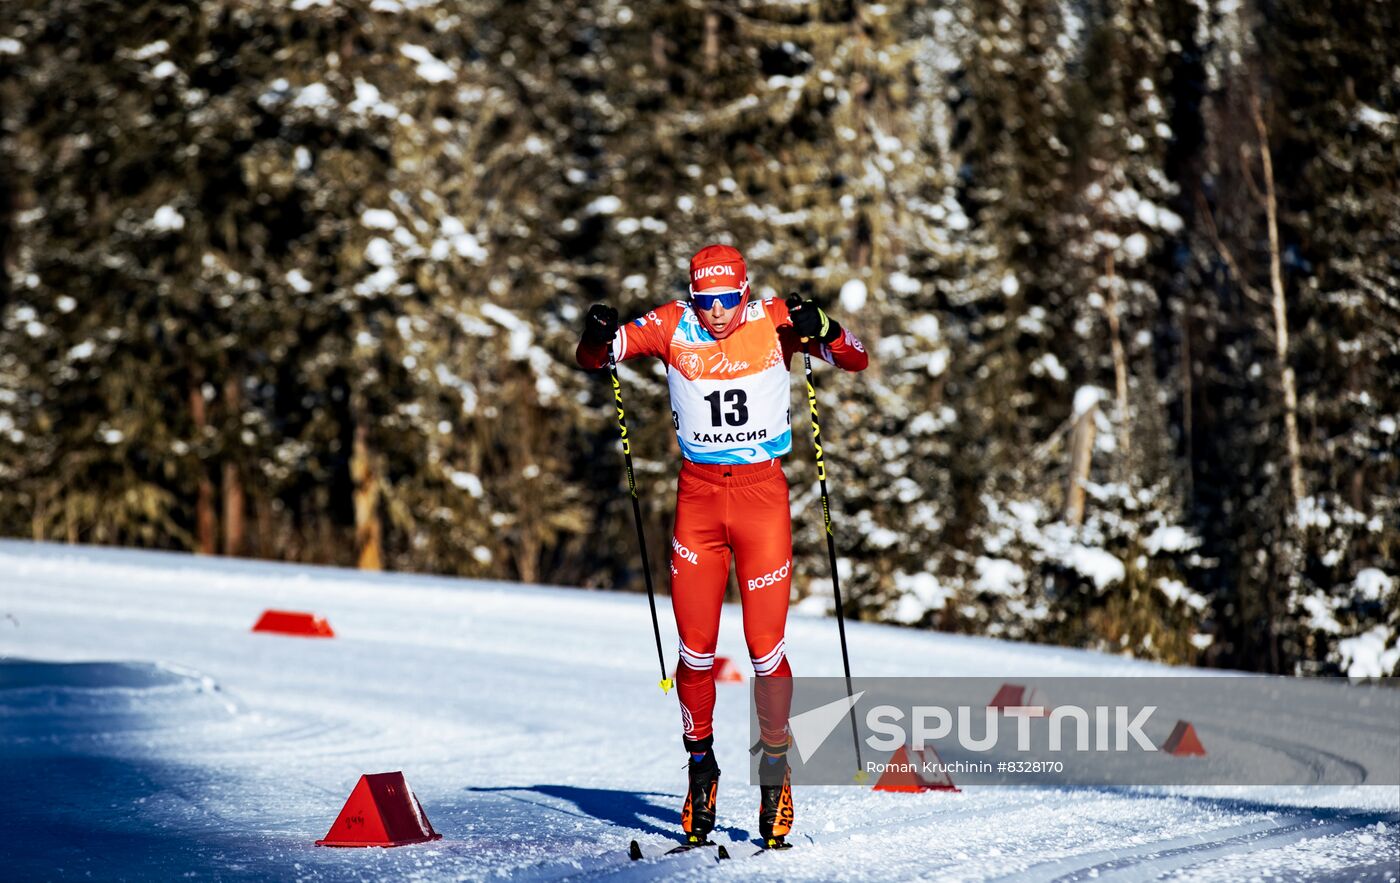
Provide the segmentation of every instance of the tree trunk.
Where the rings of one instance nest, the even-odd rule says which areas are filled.
[[[522,531],[518,554],[516,555],[517,568],[521,581],[525,583],[537,583],[539,579],[537,563],[540,559],[542,543],[533,531]]]
[[[367,429],[364,423],[357,422],[355,427],[352,457],[350,462],[356,535],[357,567],[366,570],[382,570],[382,526],[379,510],[380,486],[367,438]]]
[[[14,217],[18,209],[18,183],[20,179],[14,171],[12,162],[8,156],[0,160],[0,311],[4,310],[10,299],[13,286],[11,281],[19,269],[15,260],[18,244],[18,238],[15,234]]]
[[[1089,476],[1096,431],[1094,418],[1097,412],[1097,403],[1076,417],[1071,438],[1071,465],[1066,492],[1063,519],[1066,523],[1076,527],[1082,524],[1085,508],[1085,485]]]
[[[196,518],[197,554],[216,555],[218,551],[217,516],[215,511],[214,486],[209,474],[207,465],[197,455],[199,475],[197,485]],[[189,384],[188,397],[196,435],[195,444],[196,452],[202,446],[208,424],[207,404],[198,382],[192,379]]]
[[[245,515],[246,499],[240,468],[232,456],[226,455],[223,471],[224,535],[224,555],[237,556],[244,554],[246,527]],[[241,425],[241,397],[238,380],[231,378],[224,383],[224,391],[227,414],[226,424],[235,435],[234,441]]]
[[[36,497],[36,503],[31,516],[31,537],[34,542],[43,542],[47,536],[46,523],[48,506],[46,493],[41,491]]]
[[[659,29],[654,29],[651,38],[651,53],[653,66],[657,75],[664,78],[668,72],[668,58],[665,34]]]
[[[1121,339],[1119,314],[1120,304],[1117,287],[1113,252],[1107,251],[1105,258],[1108,295],[1105,310],[1110,332],[1111,350],[1115,373],[1116,404],[1118,415],[1120,458],[1124,471],[1128,468],[1127,459],[1131,451],[1131,440],[1128,407],[1128,393],[1126,359]]]
[[[1186,463],[1185,478],[1185,496],[1188,503],[1194,503],[1194,473],[1195,467],[1193,434],[1194,428],[1194,412],[1193,405],[1194,383],[1192,372],[1191,327],[1191,308],[1189,300],[1183,307],[1181,333],[1182,344],[1181,351],[1182,414],[1184,449]]]
[[[1264,192],[1268,231],[1276,366],[1279,374],[1284,400],[1285,437],[1289,466],[1289,487],[1295,510],[1305,495],[1301,459],[1301,452],[1297,421],[1297,394],[1295,374],[1288,360],[1289,341],[1284,287],[1281,269],[1281,254],[1277,214],[1277,201],[1268,133],[1257,95],[1251,95],[1251,110],[1257,135],[1264,176]]]
[[[703,72],[708,77],[713,76],[717,70],[717,62],[719,50],[719,14],[712,10],[706,10],[704,17]]]

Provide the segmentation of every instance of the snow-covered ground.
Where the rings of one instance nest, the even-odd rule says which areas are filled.
[[[0,775],[8,792],[0,813],[0,880],[171,880],[184,879],[381,880],[691,878],[1014,880],[1085,879],[1311,879],[1396,881],[1400,876],[1400,787],[1156,789],[966,788],[962,793],[888,794],[850,787],[798,789],[796,849],[721,863],[701,854],[632,864],[625,855],[629,839],[657,846],[675,835],[685,776],[676,701],[660,693],[645,596],[205,559],[165,554],[0,542]],[[856,674],[1026,676],[1161,673],[1152,665],[1090,653],[855,624],[848,635]],[[388,850],[316,848],[361,773],[403,770],[442,840]],[[756,837],[756,789],[746,785],[747,697],[743,687],[721,685],[716,721],[722,781],[718,839],[741,844]],[[793,615],[788,651],[799,674],[841,673],[834,620]],[[315,641],[249,632],[262,609],[311,610],[328,618],[338,637]],[[737,609],[726,609],[719,653],[745,659]],[[663,598],[663,641],[676,645]]]

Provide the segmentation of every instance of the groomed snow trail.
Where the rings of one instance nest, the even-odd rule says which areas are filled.
[[[704,854],[630,863],[628,840],[656,846],[674,837],[685,780],[676,701],[659,693],[646,601],[641,596],[0,541],[0,773],[12,793],[0,818],[0,879],[171,880],[179,879],[416,880],[528,879],[1073,880],[1400,880],[1400,790],[1395,787],[1152,789],[970,788],[959,794],[884,794],[856,788],[799,788],[796,850],[747,858],[756,830],[757,791],[746,784],[747,698],[744,687],[721,685],[716,720],[721,779],[719,839],[731,843],[736,859],[720,865]],[[853,623],[847,631],[858,675],[1072,676],[1166,673],[1158,666],[1097,654]],[[403,770],[443,841],[388,850],[316,848],[361,773]],[[797,674],[839,675],[835,621],[793,614],[787,644]],[[309,610],[328,618],[338,637],[315,641],[249,632],[265,608]],[[719,654],[745,660],[738,609],[725,609]],[[670,654],[676,642],[662,598],[663,640]]]

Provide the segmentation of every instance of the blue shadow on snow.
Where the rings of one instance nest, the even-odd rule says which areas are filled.
[[[679,839],[681,834],[679,802],[684,799],[673,794],[582,787],[548,784],[502,787],[469,787],[467,791],[477,793],[497,793],[512,799],[571,815],[585,817],[616,826],[635,829],[669,839]],[[742,828],[720,824],[715,829],[741,840],[750,840],[750,833]],[[529,799],[521,794],[533,794],[572,804],[573,810],[550,803]],[[660,823],[668,819],[674,820],[665,827]]]

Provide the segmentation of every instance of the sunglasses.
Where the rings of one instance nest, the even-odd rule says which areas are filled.
[[[707,293],[693,292],[690,297],[697,308],[703,311],[711,310],[715,303],[719,303],[724,309],[733,309],[739,305],[743,297],[743,291],[734,291],[718,293]]]

